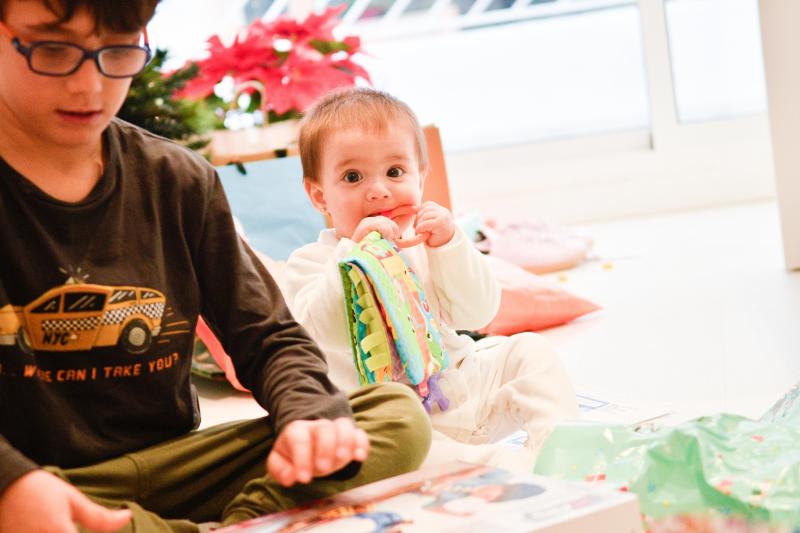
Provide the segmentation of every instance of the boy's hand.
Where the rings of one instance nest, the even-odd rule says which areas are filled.
[[[390,219],[384,216],[371,216],[361,220],[353,233],[351,240],[357,243],[361,241],[368,234],[373,231],[378,231],[382,237],[391,240],[396,240],[401,236],[401,232],[397,224]]]
[[[117,531],[131,520],[131,510],[111,510],[94,503],[74,487],[55,476],[43,470],[36,470],[24,475],[7,487],[0,497],[0,532],[46,532],[78,533],[75,523],[89,530],[103,533]]]
[[[416,234],[430,234],[424,244],[430,247],[438,247],[447,243],[452,239],[455,232],[455,224],[453,215],[449,210],[434,202],[429,201],[422,204],[417,214],[415,225]]]
[[[300,420],[289,423],[278,436],[267,460],[267,472],[282,485],[288,487],[297,482],[308,483],[315,477],[321,477],[334,473],[354,461],[363,462],[367,457],[370,445],[367,433],[356,427],[352,419],[344,417],[333,420],[314,420],[310,421]]]

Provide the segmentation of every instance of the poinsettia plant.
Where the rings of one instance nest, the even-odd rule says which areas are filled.
[[[215,87],[226,78],[232,78],[234,87],[247,87],[246,92],[254,92],[253,86],[259,88],[253,96],[261,100],[261,107],[268,110],[271,120],[297,117],[323,94],[334,88],[354,85],[358,77],[370,82],[368,71],[354,61],[353,56],[361,51],[360,39],[354,35],[338,39],[332,34],[339,21],[338,16],[348,4],[327,8],[322,14],[311,14],[302,22],[284,16],[271,22],[256,20],[227,47],[216,34],[207,40],[209,57],[197,62],[198,73],[176,96],[193,99],[214,98]]]

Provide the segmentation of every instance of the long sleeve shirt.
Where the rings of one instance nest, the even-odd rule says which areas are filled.
[[[329,380],[323,354],[293,318],[272,278],[236,233],[227,201],[217,174],[198,154],[115,119],[103,134],[105,171],[87,198],[72,204],[54,199],[0,159],[0,405],[0,491],[38,465],[55,465],[67,468],[95,463],[184,434],[199,425],[199,411],[190,378],[194,326],[201,313],[231,356],[239,379],[267,411],[277,432],[293,420],[352,416],[346,397]]]

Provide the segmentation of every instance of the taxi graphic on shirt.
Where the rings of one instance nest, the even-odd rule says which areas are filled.
[[[73,351],[118,345],[130,354],[141,354],[148,350],[154,337],[160,333],[166,298],[162,293],[153,289],[129,286],[108,286],[78,283],[64,285],[51,289],[24,307],[8,305],[0,307],[0,345],[17,345],[28,354],[34,350],[49,351]]]

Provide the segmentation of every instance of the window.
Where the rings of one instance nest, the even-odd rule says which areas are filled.
[[[365,61],[376,85],[408,102],[424,122],[435,122],[442,130],[445,149],[449,152],[497,146],[504,146],[605,132],[648,128],[649,122],[648,97],[643,57],[639,8],[630,1],[614,8],[590,9],[597,2],[585,1],[580,12],[565,11],[561,16],[546,16],[558,2],[527,6],[527,18],[499,23],[493,21],[498,15],[512,16],[514,2],[504,2],[504,6],[487,3],[481,16],[487,20],[480,26],[477,14],[459,17],[463,10],[454,5],[449,13],[440,15],[438,20],[472,25],[466,28],[448,27],[408,36],[383,37],[382,29],[388,29],[389,22],[385,20],[372,26],[355,24],[347,28],[348,32],[361,32],[365,48],[370,54]]]
[[[766,108],[766,98],[757,0],[666,0],[665,9],[678,117],[683,122],[701,121],[764,112]]]
[[[33,309],[32,308],[32,313],[42,314],[47,313],[55,313],[59,311],[61,299],[61,296],[56,296],[47,300]]]
[[[135,290],[131,289],[116,289],[112,294],[109,301],[111,303],[119,303],[134,300],[136,299],[136,295]]]
[[[106,294],[102,293],[80,292],[68,293],[64,295],[64,312],[67,313],[73,312],[102,311],[104,307],[106,298]]]

